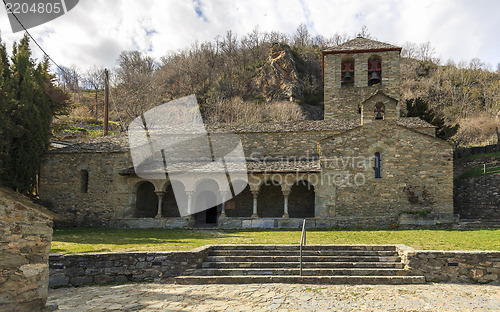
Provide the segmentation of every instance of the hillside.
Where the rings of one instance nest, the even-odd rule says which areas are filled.
[[[343,42],[349,38],[336,37],[328,40],[324,38],[311,38],[299,31],[291,37],[282,34],[253,32],[238,40],[231,32],[213,42],[195,43],[191,48],[164,56],[159,62],[136,51],[124,51],[120,56],[117,67],[112,76],[111,100],[116,106],[109,107],[111,116],[117,122],[120,117],[126,124],[141,113],[164,102],[190,94],[196,94],[206,122],[252,122],[287,121],[322,118],[323,92],[321,50],[329,46]],[[438,127],[438,137],[451,140],[456,146],[481,145],[496,142],[495,127],[500,124],[500,72],[487,71],[477,58],[468,63],[439,65],[438,60],[423,53],[410,54],[403,49],[401,67],[401,94],[402,112],[407,116],[418,116]],[[81,94],[75,101],[74,116],[95,118],[95,93],[90,90]],[[102,94],[98,93],[98,108],[102,103]],[[421,46],[427,51],[429,46]]]

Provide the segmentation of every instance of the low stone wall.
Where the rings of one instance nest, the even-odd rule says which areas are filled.
[[[110,227],[119,228],[155,228],[174,229],[189,228],[193,226],[192,222],[190,217],[179,217],[175,218],[133,218],[123,219],[111,220]]]
[[[436,227],[434,226],[444,227],[452,225],[458,223],[459,219],[459,216],[455,214],[454,215],[444,214],[431,213],[427,214],[417,214],[401,213],[398,218],[398,225],[400,229],[407,229],[427,227]]]
[[[49,287],[54,288],[65,286],[77,286],[93,284],[123,283],[132,282],[168,282],[174,277],[182,275],[188,275],[200,265],[213,247],[208,245],[190,251],[172,252],[143,252],[80,254],[51,255],[49,260],[50,264],[50,274]],[[412,275],[424,275],[427,282],[480,283],[500,283],[500,251],[432,251],[418,250],[402,245],[396,245],[400,257],[402,262]]]
[[[226,229],[248,229],[252,228],[287,229],[301,229],[304,218],[236,218],[225,217],[219,218],[218,222],[219,228]],[[330,228],[334,226],[336,222],[332,219],[324,218],[306,218],[306,228]]]
[[[413,274],[425,276],[427,282],[442,282],[465,283],[500,283],[500,251],[437,251],[415,250],[406,246],[398,246],[398,250],[406,269],[409,269]]]
[[[115,253],[72,254],[58,255],[50,255],[50,269],[49,288],[55,288],[65,286],[77,286],[93,284],[121,283],[132,282],[164,282],[173,277],[186,274],[195,269],[203,261],[211,247],[209,246],[204,246],[199,248],[188,251],[158,252],[137,252]]]
[[[52,233],[52,215],[40,206],[33,203],[29,199],[6,188],[0,187],[0,311],[6,311],[27,312],[44,310],[48,295],[48,281],[49,273],[48,262]]]

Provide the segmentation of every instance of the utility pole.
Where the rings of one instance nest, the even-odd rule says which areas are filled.
[[[499,152],[500,150],[500,136],[499,129],[500,128],[496,127],[497,143],[496,148],[496,152]]]
[[[104,113],[104,136],[106,136],[108,135],[108,131],[109,107],[109,73],[107,69],[104,70],[105,76],[105,94]]]

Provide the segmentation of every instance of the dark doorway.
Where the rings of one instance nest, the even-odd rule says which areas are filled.
[[[291,189],[291,193],[289,197],[289,206],[288,206],[290,218],[310,218],[314,217],[315,209],[315,195],[314,186],[307,181],[301,180],[294,184]]]
[[[143,182],[137,190],[136,202],[136,206],[135,217],[140,218],[152,218],[156,216],[157,212],[158,198],[155,193],[155,188],[153,184],[149,182]]]
[[[203,191],[197,194],[196,202],[198,207],[204,206],[209,207],[207,210],[201,211],[195,214],[195,222],[196,226],[200,227],[211,226],[215,226],[217,223],[218,212],[219,214],[217,203],[217,196],[213,192],[209,191]]]
[[[213,207],[206,210],[206,223],[209,224],[213,224],[217,223],[217,207]]]

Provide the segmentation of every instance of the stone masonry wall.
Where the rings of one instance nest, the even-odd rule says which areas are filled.
[[[396,223],[400,212],[408,209],[419,210],[430,209],[434,214],[453,215],[453,178],[452,147],[444,141],[400,127],[388,121],[380,120],[349,131],[321,142],[321,156],[322,176],[326,181],[319,185],[317,191],[322,200],[331,202],[329,216],[335,218],[342,225],[385,226]],[[381,156],[381,179],[374,178],[374,155],[377,151]],[[372,215],[371,224],[364,224],[364,218]]]
[[[313,157],[318,156],[317,147],[317,141],[342,132],[338,130],[329,130],[329,131],[293,132],[263,133],[238,133],[241,139],[244,147],[245,154],[247,158],[277,157],[281,158],[302,156]]]
[[[114,218],[118,212],[116,208],[125,207],[128,201],[128,186],[125,177],[119,175],[120,171],[132,166],[129,153],[120,152],[116,153],[47,153],[43,159],[40,176],[40,199],[44,205],[65,219],[64,224],[76,226],[107,226],[110,220]],[[85,169],[88,173],[88,189],[86,193],[81,191],[81,171]]]
[[[127,177],[119,175],[119,172],[133,166],[129,152],[62,152],[54,151],[46,154],[42,163],[40,178],[40,198],[44,205],[64,218],[62,225],[83,226],[109,226],[111,220],[123,218],[130,205],[129,191],[132,186],[127,184]],[[252,133],[238,133],[242,141],[246,157],[261,158],[269,157],[273,158],[296,159],[300,157],[317,157],[317,141],[340,132],[336,130],[327,130],[329,131],[301,132],[299,136],[294,132]],[[86,193],[81,191],[82,170],[86,170],[88,174],[88,189]]]
[[[44,310],[48,295],[48,282],[49,272],[48,261],[52,236],[52,221],[49,217],[37,209],[43,209],[22,196],[4,188],[0,188],[0,311],[30,312]]]
[[[203,246],[191,251],[179,252],[141,252],[119,253],[84,254],[50,255],[50,287],[77,286],[93,284],[124,283],[131,282],[169,282],[173,276],[188,275],[198,267],[211,250],[212,246]],[[489,283],[498,283],[500,274],[500,251],[438,251],[416,250],[403,245],[397,245],[397,250],[406,268],[414,275],[424,275],[427,282]]]
[[[400,62],[399,51],[383,51],[381,52],[376,52],[341,54],[326,54],[324,57],[324,119],[329,120],[334,118],[361,121],[361,117],[358,110],[358,106],[367,98],[378,90],[379,90],[399,101],[400,85]],[[341,88],[341,61],[344,56],[351,56],[355,58],[354,87],[346,88]],[[382,83],[378,86],[368,86],[368,58],[373,55],[377,55],[381,57],[382,75]]]
[[[500,219],[500,174],[491,174],[486,176],[486,186],[483,177],[475,177],[463,179],[455,179],[455,192],[454,199],[455,213],[459,214],[461,219],[481,219],[485,220],[492,219]]]
[[[427,282],[442,282],[465,283],[500,283],[500,251],[449,251],[415,250],[405,246],[400,246],[399,252],[406,269],[409,269],[413,274],[424,275]]]
[[[50,255],[50,282],[49,287],[53,288],[65,286],[77,286],[93,284],[121,283],[132,282],[164,282],[175,276],[187,274],[197,268],[209,252],[211,246],[205,246],[189,251],[156,252],[99,253],[55,255]]]

